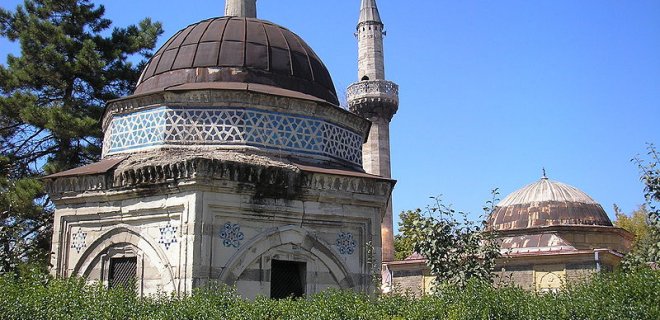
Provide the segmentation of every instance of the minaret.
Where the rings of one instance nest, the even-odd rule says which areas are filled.
[[[252,18],[256,18],[256,0],[226,0],[225,9],[225,16],[232,16]]]
[[[363,146],[363,167],[367,173],[373,174],[387,178],[391,178],[389,129],[389,124],[398,107],[398,85],[385,79],[383,47],[384,26],[381,20],[375,0],[362,0],[356,35],[358,39],[358,76],[359,82],[350,85],[347,90],[347,98],[350,110],[370,120],[372,124],[368,140]],[[382,239],[382,261],[394,261],[394,247],[392,206],[391,199],[381,225]]]

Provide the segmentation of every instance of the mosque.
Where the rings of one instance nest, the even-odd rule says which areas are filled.
[[[279,25],[256,18],[256,0],[226,0],[225,16],[196,22],[177,32],[159,49],[144,68],[133,95],[107,103],[101,125],[104,133],[102,161],[49,176],[44,180],[56,206],[53,241],[52,272],[58,276],[79,276],[114,287],[136,281],[139,294],[162,292],[185,293],[213,281],[234,285],[242,296],[296,297],[332,288],[373,291],[372,275],[381,269],[381,252],[392,254],[390,199],[395,182],[390,178],[388,125],[398,106],[398,86],[384,79],[382,28],[375,1],[362,1],[357,32],[359,47],[359,81],[347,88],[351,112],[340,107],[331,75],[314,51],[295,33]]]
[[[340,106],[334,84],[323,62],[299,36],[284,27],[257,18],[256,0],[226,0],[225,15],[191,24],[173,35],[147,63],[132,95],[107,103],[101,123],[104,135],[101,161],[43,178],[56,207],[52,246],[52,274],[63,277],[81,276],[109,287],[126,286],[134,282],[140,295],[161,292],[183,294],[214,281],[234,286],[243,297],[298,297],[331,288],[374,291],[373,274],[382,272],[386,287],[411,285],[423,292],[429,277],[421,258],[394,262],[391,196],[395,184],[390,171],[389,124],[398,109],[398,86],[385,78],[383,47],[384,28],[375,0],[361,0],[356,34],[358,45],[358,80],[347,88],[348,111]],[[533,286],[571,275],[574,270],[608,269],[616,265],[629,245],[629,235],[613,226],[600,206],[579,190],[545,179],[505,198],[491,219],[491,227],[501,232],[504,246],[511,251],[511,258],[500,264],[501,272],[513,272],[520,283]]]

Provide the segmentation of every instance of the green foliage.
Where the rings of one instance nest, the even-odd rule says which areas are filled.
[[[0,186],[0,273],[12,270],[22,261],[43,261],[47,255],[52,225],[52,206],[43,189],[39,176],[76,167],[96,160],[100,157],[101,132],[99,123],[105,102],[129,94],[137,79],[145,59],[149,58],[162,29],[160,23],[154,23],[147,19],[125,28],[115,28],[107,35],[112,22],[104,17],[104,6],[97,7],[88,0],[27,0],[12,12],[0,7],[0,36],[20,43],[21,56],[7,56],[7,65],[0,65]],[[135,64],[130,61],[129,57],[142,58],[142,62]]]
[[[403,260],[414,253],[412,237],[415,232],[415,229],[413,223],[422,218],[422,212],[420,208],[415,210],[409,210],[400,212],[399,233],[394,237],[395,259],[398,260]]]
[[[526,319],[660,319],[660,271],[645,269],[634,272],[597,275],[589,281],[581,283],[554,294],[540,294],[513,287],[496,288],[485,282],[472,279],[462,288],[446,287],[437,295],[418,298],[398,294],[374,296],[348,291],[331,290],[302,299],[271,300],[263,297],[251,301],[240,298],[232,289],[217,284],[195,290],[191,296],[180,297],[162,294],[146,298],[138,298],[133,292],[118,290],[108,290],[99,285],[87,285],[80,279],[54,279],[39,273],[24,274],[21,278],[10,275],[0,276],[0,314],[7,320],[38,319],[282,319],[312,320],[317,319],[499,319],[507,320]]]
[[[633,269],[650,265],[659,266],[660,260],[660,155],[652,144],[648,145],[647,159],[637,158],[633,159],[638,166],[641,172],[641,179],[645,186],[644,190],[646,202],[648,209],[646,221],[649,227],[648,233],[643,239],[639,239],[630,253],[626,255],[623,263],[624,269]]]
[[[495,263],[495,259],[500,256],[499,244],[495,238],[495,234],[491,232],[486,232],[487,221],[484,216],[479,222],[469,221],[465,212],[457,212],[449,206],[443,204],[439,198],[432,197],[437,202],[428,208],[428,216],[414,216],[410,233],[414,251],[424,256],[432,274],[436,277],[435,281],[434,290],[439,290],[447,285],[461,288],[466,286],[469,280],[474,279],[486,282],[492,281],[492,273]],[[497,190],[493,190],[493,200],[489,201],[484,209],[488,216],[492,211],[498,194]],[[457,216],[463,220],[458,221]]]
[[[649,236],[651,231],[651,228],[648,222],[648,211],[645,206],[641,206],[629,215],[624,213],[619,210],[618,206],[614,205],[616,220],[612,223],[616,226],[624,229],[635,235],[635,244],[639,242],[645,242]]]

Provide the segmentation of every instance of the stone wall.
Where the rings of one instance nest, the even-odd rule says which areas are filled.
[[[185,248],[192,244],[192,236],[186,222],[195,217],[189,214],[194,211],[194,193],[184,193],[176,195],[167,195],[109,201],[93,201],[99,199],[77,199],[87,201],[67,206],[58,206],[55,216],[52,263],[53,273],[59,276],[82,276],[92,281],[99,281],[107,285],[109,274],[110,259],[121,257],[137,257],[138,291],[144,294],[150,294],[162,291],[169,292],[190,288],[191,272],[185,268]]]
[[[213,281],[236,285],[240,293],[248,297],[270,294],[270,264],[272,260],[297,261],[305,264],[306,293],[314,293],[327,288],[338,288],[370,291],[372,270],[379,269],[381,259],[380,224],[392,187],[391,181],[360,174],[343,175],[299,170],[294,166],[229,161],[222,159],[209,159],[199,155],[163,154],[157,159],[136,157],[126,160],[113,169],[113,178],[106,179],[107,188],[67,188],[77,177],[57,178],[47,184],[58,191],[54,196],[56,210],[53,249],[53,273],[59,276],[85,275],[90,281],[108,282],[108,269],[111,258],[136,257],[139,292],[145,294],[160,292],[184,293]],[[369,257],[367,243],[371,243],[377,255]],[[256,160],[246,156],[243,160]]]

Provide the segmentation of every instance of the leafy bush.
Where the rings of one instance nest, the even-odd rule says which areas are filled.
[[[19,277],[11,275],[0,276],[0,318],[6,319],[251,319],[461,319],[660,319],[660,271],[647,269],[629,273],[618,273],[599,275],[590,281],[565,288],[561,293],[541,294],[525,291],[517,287],[494,288],[491,284],[471,279],[464,288],[446,287],[436,295],[417,298],[401,294],[374,296],[346,291],[331,290],[302,299],[271,300],[266,298],[251,300],[241,299],[232,288],[217,285],[199,289],[189,296],[181,297],[161,295],[144,298],[137,297],[131,292],[119,289],[108,290],[99,285],[90,285],[79,279],[53,279],[42,274],[36,273]]]
[[[424,256],[427,265],[434,276],[433,291],[441,290],[445,286],[465,287],[470,280],[479,281],[492,281],[492,273],[495,266],[495,261],[500,255],[500,245],[494,232],[486,232],[487,226],[487,217],[493,213],[499,192],[495,189],[491,192],[493,198],[484,205],[484,214],[479,221],[470,221],[465,212],[457,211],[446,205],[437,197],[432,197],[436,203],[427,208],[427,216],[419,215],[420,210],[415,211],[416,215],[409,217],[411,225],[403,229],[403,235],[409,235],[413,250]]]
[[[641,174],[640,180],[644,183],[644,195],[648,209],[647,214],[648,233],[643,238],[638,240],[633,249],[625,258],[623,262],[624,269],[631,269],[651,265],[660,268],[660,152],[658,152],[653,144],[648,145],[647,159],[637,158],[633,159],[637,164]]]

